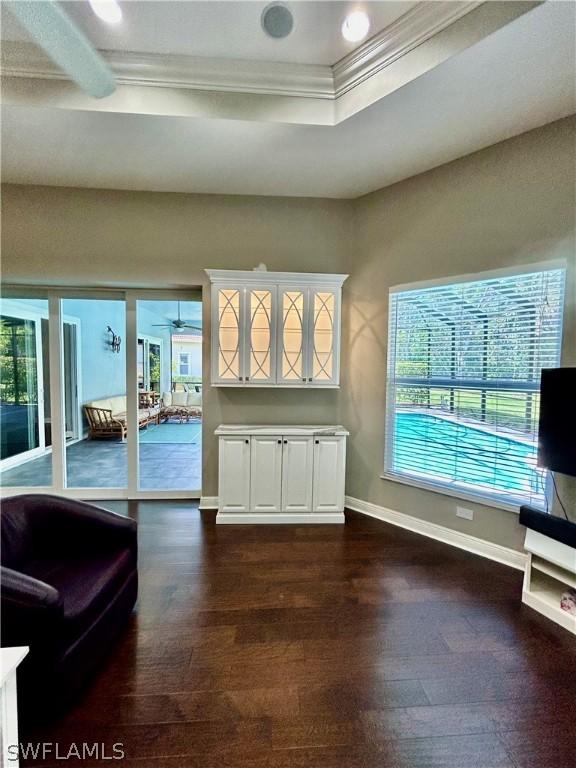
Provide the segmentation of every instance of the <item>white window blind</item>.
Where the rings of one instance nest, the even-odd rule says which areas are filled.
[[[560,360],[565,269],[551,268],[509,276],[488,277],[422,288],[390,290],[385,475],[429,486],[517,504],[529,503],[542,507],[545,501],[545,472],[536,466],[540,375],[542,368],[558,367]]]

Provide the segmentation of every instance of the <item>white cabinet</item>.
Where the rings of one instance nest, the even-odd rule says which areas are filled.
[[[251,271],[206,270],[212,283],[212,385],[225,386],[337,387],[339,380],[341,286],[347,276]]]
[[[345,442],[338,437],[328,436],[319,436],[314,439],[313,512],[336,512],[344,507],[344,486],[334,480],[345,464]]]
[[[1,766],[19,767],[19,750],[15,749],[15,745],[19,745],[18,728],[17,673],[17,668],[29,651],[29,646],[0,648],[0,736]]]
[[[342,427],[221,425],[216,431],[220,446],[218,523],[248,523],[252,522],[275,523],[344,523],[345,446],[347,433]]]
[[[242,330],[244,326],[245,302],[244,287],[231,285],[225,288],[220,288],[212,295],[212,380],[223,384],[242,383],[244,374],[245,336]]]
[[[290,435],[283,437],[282,476],[282,511],[294,513],[312,512],[313,462],[313,438]]]
[[[307,357],[308,324],[309,304],[307,287],[295,286],[281,286],[278,290],[278,330],[277,341],[278,357],[277,380],[280,385],[287,386],[305,386],[308,378]]]
[[[250,440],[249,436],[224,435],[219,441],[219,467],[226,467],[226,472],[220,473],[219,482],[219,501],[222,511],[229,512],[247,512],[250,507]]]
[[[278,436],[251,436],[250,476],[250,509],[255,512],[280,512],[282,507],[281,481],[282,477],[282,438]]]
[[[246,304],[246,336],[244,370],[244,383],[263,385],[275,383],[276,379],[276,345],[274,341],[276,337],[276,288],[267,286],[251,287],[247,286],[244,293]]]
[[[327,287],[310,287],[308,300],[309,304],[308,319],[310,326],[307,333],[308,347],[306,353],[308,382],[314,386],[322,386],[337,385],[339,381],[340,319],[340,293],[333,288]]]

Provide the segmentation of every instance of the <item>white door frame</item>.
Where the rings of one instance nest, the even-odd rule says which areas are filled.
[[[76,405],[74,417],[74,430],[75,436],[67,441],[67,445],[80,440],[84,437],[83,431],[82,410],[79,393],[82,392],[82,367],[80,363],[80,357],[82,345],[81,323],[79,318],[67,315],[62,315],[62,323],[75,327],[75,363],[74,370],[76,381]]]
[[[65,497],[90,500],[121,499],[200,499],[201,489],[174,491],[169,490],[139,491],[139,452],[137,354],[137,338],[143,336],[137,332],[137,302],[143,300],[202,301],[201,288],[194,286],[188,290],[118,289],[47,288],[20,286],[11,286],[4,290],[16,298],[48,298],[50,381],[52,431],[52,485],[39,487],[0,487],[0,498],[31,493],[56,493]],[[126,342],[127,430],[128,483],[126,488],[66,488],[66,445],[64,423],[64,391],[62,385],[64,376],[63,359],[62,308],[61,299],[124,299],[126,308]],[[74,319],[66,317],[66,323]],[[10,300],[3,300],[3,305]]]
[[[143,345],[144,357],[143,361],[144,385],[144,389],[148,391],[150,384],[150,372],[149,347],[151,343],[160,347],[160,388],[162,391],[162,378],[164,371],[164,361],[165,357],[164,352],[164,345],[165,339],[147,334],[139,333],[137,335],[137,340],[141,340],[145,343]]]

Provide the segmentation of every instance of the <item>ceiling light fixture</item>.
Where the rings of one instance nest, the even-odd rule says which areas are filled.
[[[286,38],[292,31],[294,24],[293,16],[290,10],[284,5],[277,2],[273,2],[264,9],[261,16],[261,24],[263,29],[268,36],[277,39]]]
[[[347,15],[342,25],[341,31],[343,36],[347,41],[354,42],[359,42],[367,36],[370,28],[370,20],[367,14],[363,11],[356,11]]]
[[[122,11],[117,1],[118,0],[89,0],[89,3],[95,15],[105,22],[112,24],[118,24],[122,19]]]

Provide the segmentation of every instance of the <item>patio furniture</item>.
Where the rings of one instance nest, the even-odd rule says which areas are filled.
[[[28,703],[43,718],[53,713],[54,705],[66,702],[82,687],[107,654],[132,612],[137,596],[138,584],[137,561],[137,524],[133,520],[78,501],[40,494],[27,494],[3,500],[1,523],[1,577],[2,644],[6,646],[29,646],[30,651],[18,670],[18,682],[23,704]]]
[[[158,406],[160,398],[160,394],[152,390],[147,391],[145,390],[139,390],[139,409],[152,408]]]
[[[127,435],[126,418],[126,395],[121,395],[93,401],[84,404],[84,410],[89,426],[91,439],[104,439],[118,437],[125,441]],[[159,423],[160,413],[160,405],[139,408],[138,416],[139,429],[145,427],[151,423]]]
[[[188,423],[190,418],[201,418],[201,410],[194,407],[182,406],[169,406],[162,409],[160,415],[160,420],[166,422],[171,418],[178,418],[181,423],[185,422]]]
[[[163,392],[159,416],[161,420],[167,421],[171,417],[179,418],[181,423],[184,419],[187,421],[191,418],[201,418],[202,414],[202,397],[200,393],[196,392]]]

